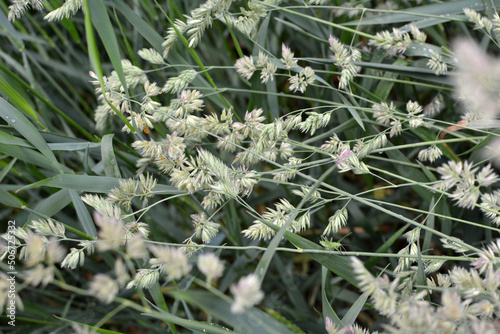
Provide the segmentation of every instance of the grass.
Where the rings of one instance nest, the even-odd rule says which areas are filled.
[[[11,326],[7,308],[0,328],[16,332],[83,332],[84,326],[99,333],[211,332],[324,333],[376,331],[414,332],[469,332],[475,328],[498,328],[497,273],[499,210],[497,164],[496,152],[498,132],[497,67],[499,20],[496,15],[497,2],[465,1],[393,1],[373,7],[369,1],[252,1],[162,1],[86,0],[65,19],[48,21],[43,17],[64,3],[46,0],[42,11],[30,8],[14,21],[7,19],[10,4],[0,3],[1,44],[0,59],[1,172],[0,201],[4,207],[2,230],[6,244],[2,269],[7,274],[11,260],[16,272],[16,327]],[[199,264],[203,254],[214,254],[224,262],[223,276],[207,279],[208,273],[217,273],[216,263]],[[0,285],[0,301],[11,301],[7,285]],[[17,257],[8,258],[13,248]]]

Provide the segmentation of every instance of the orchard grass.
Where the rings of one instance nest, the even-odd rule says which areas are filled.
[[[166,333],[496,333],[500,331],[500,193],[498,171],[500,167],[500,30],[499,1],[436,1],[232,0],[185,1],[19,0],[0,3],[2,32],[0,58],[1,176],[0,197],[3,221],[0,242],[1,265],[0,284],[1,330],[17,333]],[[16,272],[15,292],[10,289],[8,272]],[[11,303],[16,305],[15,322],[7,311]]]

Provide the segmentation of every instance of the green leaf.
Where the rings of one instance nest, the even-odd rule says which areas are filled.
[[[158,307],[165,311],[168,311],[168,307],[158,282],[156,282],[153,286],[148,289],[148,290],[153,298],[153,299]]]
[[[91,148],[98,148],[102,145],[98,143],[88,142],[62,142],[60,143],[47,143],[47,144],[51,151],[74,151],[85,150]],[[0,130],[0,144],[10,145],[23,147],[28,148],[33,148],[35,147],[27,142],[27,141],[11,135],[5,132]]]
[[[4,167],[0,172],[0,182],[2,182],[7,174],[9,173],[14,166],[16,162],[16,160],[18,159],[14,158],[7,164]]]
[[[377,15],[367,18],[365,18],[347,23],[344,25],[354,25],[358,26],[365,25],[384,25],[422,20],[432,20],[436,24],[448,21],[456,18],[455,14],[463,14],[463,8],[469,8],[477,11],[481,11],[485,9],[484,1],[472,0],[466,0],[464,1],[448,1],[440,3],[422,6],[400,10],[385,14]],[[500,0],[495,0],[494,2],[498,7],[500,4]]]
[[[386,101],[395,83],[393,80],[380,80],[380,81],[374,93],[379,99],[381,101]],[[396,79],[399,75],[398,73],[392,72],[388,72],[384,74],[384,79]],[[402,59],[397,59],[393,64],[393,65],[398,66],[405,66],[406,62],[406,61]]]
[[[98,11],[100,5],[103,5],[101,0],[94,1],[84,0],[85,29],[88,51],[93,70],[96,74],[100,84],[101,89],[105,91],[104,83],[103,79],[104,75],[101,65],[100,55],[94,33],[92,22],[91,8],[90,3],[92,3],[93,12],[98,17],[94,19],[96,25],[98,25],[98,30],[102,30],[107,26],[105,22],[107,20],[109,23],[109,18],[106,13],[103,14]],[[108,101],[105,93],[103,96],[105,101],[108,105],[128,127],[132,133],[136,132],[132,125],[128,121],[121,111]],[[126,87],[126,82],[124,85],[124,76],[120,61],[119,69],[115,67],[115,69],[124,87]],[[109,56],[111,57],[112,55],[116,58],[115,52],[117,51],[114,47],[113,42],[109,42],[103,41],[110,50],[107,52],[113,52]],[[101,31],[102,35],[107,37],[107,33],[111,33],[112,28],[110,32]],[[116,43],[116,39],[113,34],[113,41]],[[126,88],[125,90],[128,95],[128,91]],[[114,60],[113,65],[116,60]]]
[[[427,210],[431,213],[426,217],[425,223],[428,227],[433,228],[434,228],[435,222],[435,217],[433,213],[434,213],[436,205],[435,206],[435,201],[434,196],[431,201],[429,206],[429,210]],[[431,231],[425,231],[424,242],[423,240],[422,248],[424,252],[429,249],[433,234],[429,232]]]
[[[342,319],[342,324],[347,325],[354,324],[358,316],[365,304],[369,296],[369,294],[365,292],[361,295],[360,295],[356,301],[347,312]]]
[[[93,238],[97,237],[97,232],[93,221],[89,213],[87,208],[76,191],[74,190],[68,190],[79,220],[82,224],[83,230],[87,235]]]
[[[115,178],[98,176],[81,175],[67,174],[61,174],[54,177],[50,178],[34,183],[22,188],[23,189],[44,186],[65,189],[70,189],[78,191],[101,193],[107,193],[112,189],[119,186],[119,179]]]
[[[25,46],[23,40],[24,36],[19,33],[8,19],[4,12],[0,10],[0,25],[8,36],[12,38],[12,39],[16,44],[16,45],[20,50],[24,50]]]
[[[311,258],[330,270],[337,275],[341,277],[354,286],[358,285],[355,274],[353,270],[350,262],[346,257],[335,254],[317,253],[307,253]],[[287,239],[299,249],[308,250],[325,250],[324,248],[311,241],[293,233],[286,231],[284,236]]]
[[[426,43],[422,43],[412,42],[411,44],[406,50],[404,54],[407,56],[418,56],[430,58],[432,57],[434,53],[440,53],[442,52],[441,47],[434,45]],[[442,60],[446,62],[447,58],[448,57],[446,57]]]
[[[109,177],[121,178],[120,170],[116,162],[116,158],[114,154],[112,141],[114,134],[107,134],[102,138],[101,147],[101,153],[103,161],[104,171],[106,176]]]
[[[61,174],[54,177],[50,178],[34,183],[22,188],[23,189],[44,186],[66,189],[72,189],[78,191],[98,193],[107,193],[112,189],[118,187],[120,179],[116,178],[100,176],[79,175],[71,174]],[[159,184],[152,190],[157,194],[184,194],[173,186]]]
[[[307,37],[318,42],[324,43],[325,38],[321,38],[314,34],[318,32],[314,30],[308,30],[304,29],[304,27],[298,25],[292,22],[276,17],[275,20],[280,23],[286,26],[287,26],[301,34],[302,34]],[[290,18],[294,19],[294,16],[290,15]]]
[[[14,105],[18,108],[22,110],[38,124],[45,129],[45,127],[39,122],[38,117],[32,106],[21,96],[15,88],[11,86],[7,80],[0,74],[0,91],[2,91],[8,99],[10,99]]]
[[[5,132],[0,130],[0,144],[6,145],[21,146],[19,147],[33,148],[33,146],[28,143],[24,140],[11,135]]]
[[[328,272],[325,267],[322,267],[322,277],[321,281],[322,299],[322,304],[323,316],[325,319],[328,318],[338,327],[342,328],[344,327],[344,323],[340,319],[329,303],[326,293],[326,287]]]
[[[98,143],[86,142],[68,142],[66,143],[48,143],[49,148],[53,151],[76,151],[89,149],[94,148],[98,148],[102,145]]]
[[[93,25],[99,35],[107,53],[125,91],[127,91],[127,85],[121,63],[122,58],[114,30],[106,10],[103,0],[93,0],[88,2]]]
[[[26,163],[34,165],[39,167],[44,168],[53,172],[59,172],[56,168],[45,156],[38,152],[38,151],[18,146],[8,145],[4,144],[0,146],[0,152],[6,155],[13,157]]]
[[[62,169],[54,155],[43,138],[38,131],[20,111],[15,108],[0,96],[0,115],[7,123],[18,131],[22,135],[48,159],[55,169],[62,173]]]
[[[71,202],[71,197],[68,189],[63,189],[53,194],[40,202],[34,207],[33,212],[31,212],[26,222],[27,225],[33,220],[42,219],[46,219],[47,217],[51,217],[62,210],[64,208]]]
[[[152,45],[154,49],[160,53],[164,52],[162,46],[163,38],[157,32],[134,11],[121,0],[110,0],[116,7],[116,9],[122,13],[124,18],[129,21],[134,28]]]
[[[365,128],[362,120],[359,114],[352,104],[348,101],[347,100],[342,94],[338,94],[338,95],[351,115],[356,121],[360,127],[364,130],[365,130]]]
[[[198,290],[193,290],[177,291],[170,291],[169,294],[190,304],[195,305],[216,318],[233,327],[236,333],[256,333],[256,331],[261,334],[269,333],[270,334],[285,334],[292,333],[286,326],[264,312],[254,307],[247,309],[243,314],[235,314],[231,312],[231,304],[226,300],[209,292]]]
[[[92,330],[102,334],[123,334],[123,333],[110,330],[108,330],[96,327],[82,323],[69,319],[65,319],[65,318],[54,315],[53,315],[55,318],[69,323],[81,325],[80,326],[86,327]]]
[[[290,280],[290,274],[285,263],[284,263],[279,253],[273,258],[273,263],[276,267],[277,271],[280,275],[282,282],[287,285],[286,293],[288,297],[293,305],[295,312],[303,317],[307,317],[311,315],[311,310],[305,296],[301,293],[302,291],[301,286],[297,284],[292,280]]]
[[[361,62],[353,62],[358,66],[365,68],[369,68],[383,70],[398,73],[402,75],[420,80],[423,80],[441,85],[446,88],[453,86],[446,76],[436,76],[434,71],[424,67],[408,66],[400,66],[396,65],[379,63]]]
[[[8,207],[17,208],[22,208],[25,204],[18,198],[2,188],[0,188],[0,203]]]
[[[152,317],[163,321],[167,323],[172,323],[194,331],[211,334],[220,334],[235,333],[235,332],[223,327],[216,324],[211,323],[201,322],[190,320],[185,319],[164,311],[160,309],[153,305],[159,312],[157,313],[149,313],[143,314],[143,316]]]
[[[396,163],[393,165],[396,169],[400,175],[415,182],[420,183],[426,183],[427,179],[424,174],[417,169],[418,168],[409,167],[410,162],[406,155],[405,155],[398,150],[389,150],[385,151],[389,158],[395,161],[399,161],[402,162],[398,164]],[[420,195],[425,201],[430,202],[432,198],[432,195],[429,190],[423,188],[417,185],[411,185],[412,189]],[[387,147],[394,146],[389,142]]]

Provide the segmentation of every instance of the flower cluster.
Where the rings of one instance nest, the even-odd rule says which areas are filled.
[[[248,80],[253,76],[255,70],[259,69],[261,72],[260,78],[262,83],[266,83],[270,80],[272,81],[277,68],[273,61],[269,60],[269,57],[263,52],[259,50],[259,55],[255,63],[253,58],[246,56],[237,60],[235,64],[235,67],[238,73]]]
[[[210,242],[217,234],[219,230],[220,224],[209,221],[205,213],[191,215],[194,227],[195,227],[194,236],[201,238],[204,243]]]
[[[284,44],[282,44],[282,56],[281,61],[284,65],[285,69],[291,69],[297,66],[297,59],[294,58],[294,53]]]
[[[341,75],[339,81],[339,88],[342,89],[346,88],[360,70],[360,68],[353,63],[361,60],[361,53],[356,49],[352,49],[349,51],[347,47],[340,42],[336,37],[330,36],[328,41],[329,41],[330,48],[334,55],[334,61],[337,66],[341,68]]]
[[[214,17],[215,18],[223,17],[228,11],[231,5],[232,1],[228,0],[217,1],[209,0],[199,7],[192,10],[189,16],[186,14],[186,22],[177,19],[174,24],[174,26],[169,28],[163,44],[164,51],[163,56],[167,57],[170,50],[182,34],[186,33],[188,36],[188,47],[196,47],[203,35],[206,29],[212,25]]]
[[[461,267],[456,267],[447,274],[439,274],[435,278],[427,278],[427,284],[428,288],[412,294],[403,295],[398,291],[399,279],[392,280],[386,275],[376,278],[365,268],[363,263],[356,258],[352,258],[351,261],[362,291],[369,294],[374,307],[379,313],[387,317],[389,322],[386,326],[387,332],[407,333],[414,332],[417,327],[421,333],[442,333],[446,332],[461,333],[492,333],[500,331],[500,322],[497,318],[500,311],[500,306],[498,290],[500,286],[500,270],[495,265],[500,254],[500,245],[498,241],[494,241],[488,248],[479,252],[479,260],[472,264],[474,268],[467,270]],[[335,325],[331,320],[327,318],[326,327],[328,334],[351,333],[370,333],[356,325],[350,325],[343,328]],[[423,298],[435,288],[445,288],[441,294],[440,303],[437,305]]]
[[[481,210],[495,225],[500,226],[500,190],[496,190],[491,193],[488,193],[481,195]]]
[[[408,122],[409,127],[411,128],[415,128],[424,125],[424,121],[423,119],[424,115],[422,113],[423,109],[419,104],[418,102],[414,101],[408,101],[407,106],[406,104],[406,109],[408,113],[407,117],[409,121]]]
[[[370,40],[370,44],[382,49],[386,50],[392,54],[404,53],[409,46],[412,42],[412,38],[411,38],[409,33],[401,30],[397,28],[393,28],[392,34],[388,31],[383,31],[376,34],[374,39]],[[427,37],[425,33],[421,32],[419,29],[414,26],[413,25],[410,29],[413,38],[416,42],[420,43],[424,43]]]
[[[197,265],[199,269],[206,277],[206,281],[209,283],[223,276],[224,268],[224,263],[213,253],[206,253],[198,255]]]
[[[248,80],[250,80],[254,73],[256,69],[256,67],[254,63],[253,58],[248,56],[244,56],[244,57],[238,59],[235,64],[235,67],[238,73],[243,77]]]
[[[329,223],[327,227],[323,232],[322,235],[334,234],[343,227],[346,226],[347,221],[348,217],[348,212],[345,206],[344,208],[337,210],[328,220]]]
[[[8,20],[10,21],[14,21],[22,16],[24,12],[30,8],[33,8],[37,10],[41,10],[44,8],[43,3],[47,0],[24,0],[18,1],[20,0],[13,2],[13,4],[9,6]]]
[[[258,278],[256,274],[251,274],[247,276],[242,278],[241,278],[237,284],[233,284],[230,288],[231,292],[235,297],[233,304],[231,306],[231,312],[237,314],[243,313],[246,309],[254,305],[259,303],[264,297],[264,293],[260,289],[260,283]]]
[[[443,101],[443,97],[441,94],[437,94],[424,108],[424,116],[427,117],[432,117],[439,113],[443,108],[444,106]]]
[[[350,144],[343,142],[335,135],[327,140],[320,148],[324,151],[332,154],[332,159],[338,168],[340,173],[351,171],[356,174],[362,174],[369,173],[369,168],[360,160],[372,151],[385,145],[387,141],[386,135],[382,134],[377,136],[372,140],[366,143],[359,141],[354,149],[351,150]]]
[[[252,239],[267,240],[271,239],[275,234],[277,232],[266,224],[273,224],[279,227],[286,226],[287,230],[296,233],[309,228],[310,224],[310,216],[309,212],[306,212],[297,219],[293,214],[295,207],[285,199],[280,199],[280,201],[275,204],[276,210],[268,208],[266,212],[262,215],[262,219],[256,220],[254,222],[250,227],[242,232],[245,236]]]
[[[500,100],[498,94],[500,87],[500,81],[498,78],[500,74],[500,62],[496,59],[490,57],[474,42],[462,39],[455,42],[453,50],[457,56],[457,77],[455,85],[455,95],[457,99],[462,105],[464,114],[462,118],[468,123],[480,120],[486,123],[486,128],[495,127],[495,122],[500,114]],[[486,159],[491,159],[496,165],[500,165],[500,155],[499,153],[500,139],[495,137],[483,150],[483,154]],[[498,27],[498,32],[500,32],[500,19],[496,14],[496,20]]]
[[[473,165],[466,161],[462,162],[449,161],[437,169],[437,171],[441,176],[441,181],[434,185],[435,188],[443,190],[448,190],[452,188],[455,188],[453,192],[449,197],[455,201],[457,206],[470,209],[474,208],[481,194],[480,188],[490,186],[498,181],[498,176],[493,170],[490,165],[485,166],[478,173],[479,167],[473,167]]]
[[[186,89],[191,82],[196,78],[197,72],[193,70],[185,70],[180,73],[179,76],[170,78],[166,83],[162,89],[162,92],[167,93],[178,93]]]
[[[402,133],[402,125],[406,123],[410,128],[414,128],[425,125],[423,110],[422,106],[420,106],[418,102],[412,101],[408,101],[406,107],[407,112],[406,119],[402,117],[403,115],[397,111],[393,103],[387,104],[386,102],[376,103],[371,106],[374,111],[373,115],[380,124],[390,127],[390,136],[391,138]]]
[[[474,23],[476,29],[481,30],[491,39],[495,42],[495,36],[496,38],[500,37],[500,16],[496,11],[493,16],[493,19],[483,16],[477,12],[469,8],[464,8],[463,11],[467,18],[470,22]]]
[[[417,227],[407,232],[404,236],[409,244],[397,253],[402,256],[398,260],[398,264],[394,271],[394,272],[400,283],[397,289],[405,296],[414,292],[414,284],[417,283],[419,266],[413,265],[418,261],[416,256],[420,253],[419,244],[421,232],[421,227]],[[441,260],[437,260],[421,259],[424,274],[427,276],[432,274],[439,270],[445,261]],[[408,257],[408,255],[415,256],[412,258]],[[468,252],[468,249],[464,250]]]
[[[463,118],[468,122],[485,119],[495,119],[500,112],[500,100],[498,96],[498,91],[500,88],[500,80],[498,79],[500,74],[500,61],[489,57],[476,43],[464,39],[455,41],[453,50],[457,56],[458,62],[457,77],[455,87],[455,92],[456,98],[462,103],[464,115]]]
[[[308,85],[309,85],[313,84],[315,80],[314,77],[314,72],[310,67],[306,67],[298,74],[290,77],[289,79],[290,85],[289,89],[293,92],[299,91],[302,93],[304,93]]]
[[[134,89],[139,85],[143,85],[144,95],[140,104],[141,108],[140,112],[135,111],[118,75],[114,70],[110,76],[103,78],[105,87],[101,87],[99,82],[95,73],[90,72],[90,76],[95,80],[91,81],[96,87],[95,91],[101,103],[95,111],[95,116],[96,126],[98,130],[102,131],[106,125],[106,121],[110,115],[114,115],[118,111],[127,115],[127,118],[134,128],[144,131],[145,133],[149,133],[151,128],[153,128],[152,122],[154,121],[152,114],[155,109],[159,107],[159,103],[153,100],[152,97],[156,96],[161,92],[154,82],[150,84],[144,71],[127,60],[121,60],[122,68],[125,75],[125,79],[128,89]],[[128,126],[124,126],[123,131],[128,132],[132,131]]]
[[[107,202],[121,206],[130,212],[133,198],[138,197],[142,200],[142,205],[147,207],[148,199],[153,196],[153,190],[157,184],[157,180],[153,178],[148,174],[145,176],[142,174],[139,175],[139,180],[135,180],[131,178],[127,180],[121,179],[119,182],[119,187],[111,190],[108,194]]]
[[[429,147],[429,148],[421,150],[418,154],[418,159],[421,161],[428,161],[433,162],[441,157],[443,153],[442,152],[440,148],[435,145],[433,145]]]
[[[431,57],[427,63],[427,65],[430,69],[434,70],[436,75],[440,75],[445,74],[448,70],[447,64],[444,62],[441,54],[437,52],[433,52]]]
[[[143,49],[138,51],[138,55],[145,60],[152,64],[159,65],[165,65],[165,60],[164,62],[163,58],[159,52],[152,48],[148,48],[150,49]]]
[[[43,219],[32,221],[28,228],[16,228],[13,232],[14,240],[9,240],[9,235],[5,234],[1,235],[2,239],[14,242],[19,251],[19,259],[24,262],[27,268],[24,272],[24,278],[26,283],[35,286],[45,286],[53,281],[56,268],[56,264],[61,263],[61,267],[64,263],[64,259],[66,255],[66,251],[61,245],[61,241],[66,239],[66,233],[64,225],[51,219]],[[2,247],[0,257],[1,260],[7,256],[8,247]],[[0,296],[0,304],[3,300]]]
[[[246,35],[253,38],[257,32],[258,26],[260,19],[266,16],[270,7],[266,5],[276,5],[281,0],[267,0],[263,1],[255,0],[249,0],[247,3],[249,10],[241,9],[241,15],[224,15],[224,19],[228,24],[233,26],[241,32]]]
[[[259,51],[258,57],[255,61],[253,57],[245,56],[238,59],[235,64],[235,68],[240,75],[249,81],[256,70],[260,70],[261,73],[260,78],[262,83],[266,83],[270,80],[273,80],[277,68],[277,61],[274,59],[270,60],[268,55],[261,51]],[[304,93],[308,85],[314,84],[315,78],[315,73],[313,69],[307,66],[301,70],[298,74],[289,77],[290,91],[295,92],[299,91]],[[294,58],[294,53],[287,47],[283,43],[282,48],[282,57],[280,60],[284,69],[290,70],[292,69],[297,72],[300,67],[296,64],[298,60]]]
[[[390,126],[390,136],[391,138],[398,135],[402,133],[402,123],[397,116],[397,111],[393,103],[388,104],[384,102],[372,104],[372,109],[375,111],[373,115],[379,123],[386,126]]]
[[[83,5],[83,0],[66,0],[60,7],[53,10],[43,18],[49,22],[56,21],[60,21],[66,18],[73,16],[77,12],[82,9]],[[14,0],[12,5],[9,6],[8,21],[14,21],[22,16],[26,10],[32,8],[41,12],[44,8],[44,3],[47,0]]]

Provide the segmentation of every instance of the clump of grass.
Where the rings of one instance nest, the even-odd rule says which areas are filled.
[[[374,9],[361,2],[297,1],[292,5],[277,1],[221,1],[137,3],[133,8],[118,0],[111,8],[101,1],[70,1],[56,8],[46,1],[17,1],[1,8],[8,14],[6,52],[0,56],[3,128],[4,184],[0,197],[16,227],[5,231],[2,255],[16,254],[19,288],[15,296],[22,329],[91,331],[159,331],[166,327],[174,333],[184,329],[212,332],[262,332],[299,333],[436,332],[479,333],[498,330],[498,227],[500,211],[498,168],[498,35],[500,21],[494,8],[478,4],[464,10],[454,3],[388,2]],[[37,310],[42,299],[54,305],[48,310]],[[2,287],[0,305],[12,299]],[[91,313],[99,315],[89,320],[76,315]]]

